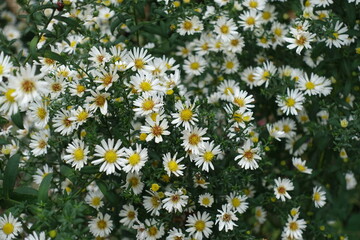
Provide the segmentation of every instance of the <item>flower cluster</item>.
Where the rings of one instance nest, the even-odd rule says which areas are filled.
[[[347,199],[356,195],[359,157],[357,153],[360,143],[359,104],[354,100],[359,97],[360,48],[356,42],[360,27],[356,13],[360,6],[358,0],[335,3],[331,0],[283,1],[249,0],[180,1],[166,0],[98,0],[43,0],[39,1],[21,1],[21,14],[27,17],[25,21],[4,6],[0,17],[5,23],[0,42],[0,103],[1,121],[0,200],[6,212],[0,216],[0,239],[133,239],[155,240],[261,238],[298,240],[319,237],[347,237],[337,223],[354,216],[346,206],[355,202]],[[341,215],[335,208],[343,209]]]

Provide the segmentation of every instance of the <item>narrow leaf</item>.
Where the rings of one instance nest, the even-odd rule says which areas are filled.
[[[48,199],[48,192],[50,188],[52,178],[53,174],[54,173],[51,173],[44,177],[40,185],[38,193],[38,201],[46,202]]]
[[[23,119],[22,114],[23,113],[19,112],[11,116],[11,119],[16,126],[21,129],[24,129],[23,123]]]
[[[18,168],[20,160],[21,155],[17,153],[17,154],[14,155],[9,159],[5,169],[4,176],[3,185],[3,189],[4,197],[8,199],[15,185],[15,183],[18,171]]]
[[[49,58],[53,60],[57,61],[62,64],[65,65],[66,65],[66,61],[65,58],[58,54],[54,52],[50,51],[47,50],[46,52],[45,50],[44,57]]]

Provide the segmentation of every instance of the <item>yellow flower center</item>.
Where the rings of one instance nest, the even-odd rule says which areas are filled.
[[[26,79],[21,83],[21,86],[22,90],[26,93],[30,93],[34,91],[35,89],[35,85],[33,81]]]
[[[251,8],[255,8],[258,7],[258,2],[256,1],[251,1],[250,0],[249,5]]]
[[[250,151],[246,151],[244,154],[244,157],[247,158],[248,162],[249,161],[253,160],[254,154],[254,153],[249,150]]]
[[[192,145],[197,145],[200,141],[201,140],[199,135],[198,135],[194,133],[190,135],[189,138],[189,143]]]
[[[258,209],[259,210],[256,210],[255,214],[257,217],[261,217],[262,215],[262,211]]]
[[[254,82],[255,81],[254,77],[254,73],[253,75],[252,73],[248,75],[247,78],[249,82]]]
[[[46,147],[47,146],[47,142],[43,140],[40,140],[38,144],[38,148],[42,149]]]
[[[179,168],[179,167],[176,161],[172,160],[168,162],[168,167],[171,172],[174,172],[178,170]]]
[[[111,84],[112,82],[113,77],[110,75],[105,75],[102,80],[104,85],[107,86]]]
[[[253,17],[248,17],[245,22],[249,25],[254,25],[255,23],[255,18]]]
[[[291,222],[289,225],[289,228],[293,231],[295,231],[299,229],[298,226],[299,225],[295,222]]]
[[[183,26],[184,29],[188,31],[192,29],[193,25],[191,21],[184,21]]]
[[[143,69],[145,64],[143,60],[141,59],[135,59],[134,63],[136,68],[139,69]]]
[[[7,235],[9,235],[13,233],[14,229],[14,225],[10,223],[5,223],[2,230],[3,230],[3,232]]]
[[[233,198],[231,201],[231,202],[234,208],[235,207],[236,208],[240,206],[241,202],[239,198]]]
[[[128,159],[129,164],[133,166],[137,165],[140,161],[140,155],[137,153],[135,153],[131,155]]]
[[[209,48],[208,43],[205,43],[201,46],[202,50],[208,50]]]
[[[306,82],[305,86],[307,90],[308,89],[311,90],[315,88],[315,84],[313,82],[309,81],[310,82]]]
[[[130,183],[131,187],[136,187],[139,183],[139,179],[137,177],[133,177],[129,179],[128,182]]]
[[[294,99],[289,97],[289,98],[286,99],[286,106],[291,107],[293,107],[295,104],[295,100]]]
[[[203,158],[205,162],[211,162],[213,160],[214,156],[214,154],[210,151],[208,151],[204,153]]]
[[[152,206],[156,208],[157,207],[160,205],[160,201],[159,197],[155,196],[154,195],[151,199],[151,204],[154,205]]]
[[[297,169],[301,172],[304,172],[306,170],[305,166],[304,166],[300,164],[296,164]]]
[[[332,34],[335,39],[338,39],[339,35],[337,32],[335,32]]]
[[[210,204],[210,199],[206,197],[202,199],[202,204],[207,206],[208,205]]]
[[[79,161],[84,159],[84,153],[83,149],[79,148],[75,150],[73,154],[75,161]]]
[[[224,93],[227,95],[234,94],[234,92],[233,88],[229,87],[227,87],[226,89],[225,87]]]
[[[321,196],[320,195],[318,192],[315,192],[313,196],[314,201],[320,201]]]
[[[154,108],[155,104],[153,100],[149,99],[147,100],[145,100],[142,104],[142,109],[146,111],[152,110]]]
[[[286,192],[286,191],[285,187],[281,186],[277,188],[277,189],[280,194],[285,194]]]
[[[145,81],[141,82],[140,86],[139,86],[142,91],[148,91],[152,90],[152,87],[150,83]]]
[[[270,77],[270,72],[268,71],[264,71],[263,75],[262,76],[263,79],[266,80]]]
[[[235,62],[229,61],[227,62],[226,63],[226,68],[229,69],[233,69],[235,64],[233,63]]]
[[[180,117],[182,121],[187,121],[191,120],[193,114],[191,110],[189,109],[185,109],[180,112]]]
[[[245,102],[243,98],[234,98],[234,103],[236,104],[240,107],[244,107],[245,106]]]
[[[12,95],[15,91],[15,89],[8,89],[5,94],[5,98],[6,98],[8,102],[15,102],[15,97],[12,96]]]
[[[232,39],[230,42],[231,45],[235,47],[236,46],[239,44],[239,40],[235,39]]]
[[[107,225],[106,221],[102,220],[99,220],[97,223],[97,227],[102,230],[106,228],[107,226]]]
[[[2,75],[4,71],[4,66],[0,64],[0,75]]]
[[[265,20],[267,20],[271,18],[271,13],[267,11],[264,11],[262,14],[262,18]]]
[[[226,34],[230,33],[229,32],[229,27],[226,25],[222,25],[220,28],[221,33]]]
[[[77,85],[76,89],[77,93],[81,93],[85,91],[85,87],[81,85]]]
[[[151,236],[155,236],[158,232],[158,231],[157,227],[153,226],[148,229],[148,234]]]
[[[101,202],[101,201],[100,197],[96,196],[92,198],[91,203],[93,206],[99,206]]]
[[[104,156],[105,161],[109,163],[113,163],[116,162],[117,158],[117,153],[113,150],[107,150]]]
[[[202,232],[205,228],[206,226],[204,221],[203,220],[200,220],[196,221],[194,226],[198,232],[199,231]]]
[[[87,119],[88,117],[88,113],[85,111],[81,111],[77,116],[78,121],[83,121]]]
[[[127,218],[131,220],[133,220],[134,219],[136,215],[134,211],[129,211],[127,214]]]
[[[45,119],[45,118],[47,114],[46,110],[44,108],[40,107],[39,107],[37,111],[37,116],[40,117],[38,118],[42,120]]]
[[[95,99],[95,104],[100,107],[104,106],[104,105],[106,101],[105,97],[101,95],[98,95]]]
[[[199,69],[200,65],[198,62],[194,62],[190,64],[190,68],[193,70],[195,70]]]
[[[284,125],[283,127],[283,131],[286,133],[290,132],[291,130],[290,126],[288,125]]]
[[[282,29],[281,28],[277,28],[274,30],[274,34],[280,37],[282,34]]]

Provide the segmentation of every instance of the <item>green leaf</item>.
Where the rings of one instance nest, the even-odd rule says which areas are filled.
[[[76,28],[80,27],[79,23],[75,20],[72,18],[68,18],[61,16],[55,16],[54,18],[65,23],[72,28]]]
[[[100,180],[96,180],[96,183],[99,188],[105,197],[109,202],[113,204],[117,204],[118,202],[116,196],[113,192],[109,191],[109,190],[107,186],[104,182]]]
[[[99,173],[99,166],[87,166],[83,167],[80,171],[81,173],[92,174]]]
[[[4,196],[7,200],[8,199],[15,185],[15,183],[18,171],[18,168],[21,156],[18,153],[14,155],[9,159],[5,169],[4,175],[3,186],[3,190]]]
[[[118,26],[119,28],[120,22],[121,24],[121,19],[120,19],[117,17],[115,17],[112,21],[110,25],[111,34],[112,32],[113,34],[115,30]]]
[[[38,193],[38,201],[41,202],[46,202],[48,199],[48,192],[50,188],[52,178],[53,174],[54,173],[49,173],[48,175],[44,177],[40,185]]]
[[[19,112],[11,116],[11,119],[16,126],[21,129],[24,129],[23,122],[23,117],[21,112]]]
[[[295,142],[293,150],[294,152],[299,148],[306,142],[310,139],[310,136],[306,135],[304,135],[304,136],[299,139],[299,140]]]
[[[31,41],[29,47],[30,53],[33,59],[37,59],[37,44],[39,40],[39,36],[35,36]]]
[[[2,145],[9,144],[9,143],[5,138],[1,137],[0,138],[0,145]]]
[[[15,193],[26,195],[36,196],[38,195],[38,191],[35,189],[30,187],[22,186],[23,187],[19,187],[14,190],[14,194]]]
[[[49,58],[53,60],[57,61],[62,64],[65,65],[66,65],[66,61],[65,58],[58,54],[54,52],[47,50],[46,50],[44,54],[44,57]]]

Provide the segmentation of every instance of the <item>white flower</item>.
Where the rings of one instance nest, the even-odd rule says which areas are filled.
[[[123,148],[120,148],[122,144],[120,140],[116,141],[116,144],[114,139],[108,139],[107,142],[103,139],[101,142],[101,145],[96,145],[95,148],[95,152],[94,156],[99,158],[97,159],[92,161],[92,164],[97,165],[102,164],[100,168],[100,172],[106,172],[107,176],[109,174],[115,173],[115,169],[121,170],[122,157],[124,157],[124,152]]]
[[[155,219],[147,219],[145,220],[146,232],[145,239],[148,240],[153,240],[160,239],[164,234],[164,225],[163,223],[159,224]]]
[[[128,64],[127,68],[131,68],[134,71],[140,71],[138,72],[145,71],[150,71],[155,69],[151,66],[146,64],[154,58],[150,55],[147,55],[148,52],[149,51],[143,48],[133,48],[132,51],[129,51],[126,60],[128,63]]]
[[[255,208],[255,217],[257,221],[261,224],[263,224],[266,220],[267,212],[260,206],[259,206]]]
[[[287,199],[285,198],[291,199],[291,197],[288,193],[288,191],[290,191],[294,189],[293,182],[292,184],[291,180],[286,178],[282,179],[280,177],[277,179],[275,179],[275,182],[276,186],[274,188],[274,193],[277,199],[281,199],[281,201],[285,201]]]
[[[211,229],[214,223],[213,221],[210,221],[210,216],[211,215],[206,212],[202,212],[204,213],[197,212],[196,214],[191,214],[193,215],[188,216],[186,223],[186,228],[187,226],[186,233],[187,231],[190,235],[196,239],[201,240],[203,239],[203,237],[207,238],[211,235],[212,231]]]
[[[97,89],[96,92],[90,89],[91,96],[86,97],[86,98],[85,102],[90,104],[89,106],[89,110],[93,111],[94,113],[99,107],[101,114],[106,115],[108,111],[108,103],[107,98],[109,98],[110,94],[105,92],[106,93],[100,93]]]
[[[203,25],[202,23],[197,16],[192,16],[191,18],[187,18],[178,24],[177,32],[181,35],[187,35],[185,34],[191,35],[195,33],[200,32],[203,30]]]
[[[15,89],[8,87],[5,83],[1,82],[0,83],[0,110],[1,114],[10,116],[17,113],[19,109],[18,104],[13,95],[13,94],[15,91]]]
[[[142,148],[140,144],[136,144],[136,151],[131,148],[125,148],[125,157],[121,159],[121,162],[123,166],[123,170],[127,173],[130,172],[134,173],[134,172],[138,173],[145,164],[148,159],[148,152],[147,148]]]
[[[326,203],[326,192],[324,191],[322,191],[322,187],[318,186],[316,187],[314,187],[313,190],[312,200],[314,201],[315,207],[319,208],[324,206]]]
[[[36,101],[31,103],[30,102],[29,111],[31,118],[35,124],[36,127],[40,129],[41,129],[45,128],[49,120],[49,116],[48,105],[45,101]]]
[[[66,153],[68,154],[63,157],[63,158],[66,163],[71,164],[73,168],[75,166],[75,170],[79,170],[84,167],[84,166],[87,162],[89,152],[88,148],[83,141],[79,140],[80,139],[76,139],[71,143],[70,143],[66,149]]]
[[[185,158],[183,157],[176,159],[177,155],[177,153],[176,152],[172,158],[170,153],[168,153],[163,155],[163,162],[164,168],[167,173],[168,176],[172,176],[170,175],[173,174],[178,177],[183,175],[183,170],[185,169],[185,165],[181,164],[178,164]]]
[[[345,176],[346,186],[346,190],[351,190],[355,188],[357,184],[357,181],[353,173],[354,172],[348,171],[350,172],[347,172]]]
[[[248,203],[246,201],[248,197],[244,195],[240,195],[235,192],[231,192],[230,195],[226,196],[226,202],[227,200],[229,207],[230,205],[232,209],[241,214],[245,212],[246,211],[248,207]]]
[[[0,82],[4,81],[3,80],[3,77],[9,77],[10,75],[10,71],[12,67],[12,63],[10,61],[10,57],[6,55],[4,55],[4,52],[1,52],[0,55]]]
[[[183,233],[181,229],[171,228],[173,229],[169,230],[168,235],[166,238],[166,240],[185,240],[186,238],[185,239],[185,234]]]
[[[310,174],[312,173],[312,169],[308,168],[305,164],[306,164],[306,160],[302,161],[301,158],[299,158],[293,157],[292,162],[295,167],[301,172],[303,173]]]
[[[241,148],[238,149],[239,156],[238,154],[235,158],[235,160],[241,159],[240,160],[238,163],[239,164],[241,168],[253,170],[258,168],[259,166],[256,160],[261,160],[261,157],[258,155],[259,149],[258,147],[253,148],[252,146],[253,144],[251,140],[249,139],[248,139]]]
[[[92,207],[98,210],[100,210],[98,209],[104,205],[104,204],[102,200],[104,196],[100,190],[96,191],[91,191],[87,194],[85,198],[85,202]]]
[[[184,62],[183,68],[186,73],[191,76],[196,75],[194,76],[198,76],[201,75],[205,70],[206,65],[207,67],[207,61],[206,63],[205,59],[200,56],[196,55],[190,55]]]
[[[239,16],[240,20],[239,24],[243,27],[244,30],[251,30],[251,31],[258,27],[261,23],[262,22],[261,15],[255,10],[249,10],[251,11],[246,11],[244,12]]]
[[[71,111],[69,111],[65,109],[61,109],[61,111],[56,114],[53,118],[53,127],[55,128],[55,132],[60,132],[61,135],[68,135],[72,133],[75,130],[76,126],[76,125],[75,121],[70,120],[71,116]]]
[[[298,219],[299,214],[297,214],[293,217],[289,215],[286,225],[283,231],[285,232],[286,236],[291,238],[292,239],[301,239],[302,237],[303,230],[306,228],[306,222],[302,219]]]
[[[309,49],[311,48],[310,42],[314,41],[316,34],[312,34],[309,32],[303,31],[299,33],[298,33],[291,38],[289,38],[285,37],[284,40],[289,43],[290,43],[287,47],[287,48],[292,49],[296,48],[296,53],[300,55],[301,52],[304,48]]]
[[[303,108],[303,103],[305,99],[302,93],[297,89],[289,90],[291,89],[287,88],[287,95],[283,97],[283,96],[278,95],[276,101],[276,102],[282,111],[283,112],[287,115],[291,114],[292,115],[297,115],[297,111],[301,111]]]
[[[143,189],[145,183],[141,182],[141,171],[139,174],[135,173],[133,173],[129,172],[126,177],[126,184],[123,186],[126,188],[130,186],[134,194],[137,195],[141,193]]]
[[[99,47],[99,49],[95,46],[94,46],[90,49],[89,56],[90,54],[89,60],[96,64],[95,65],[99,66],[103,65],[110,60],[110,54],[106,52],[106,49],[102,47]]]
[[[184,194],[182,189],[178,189],[177,191],[169,192],[165,192],[165,196],[167,197],[162,200],[163,204],[163,208],[164,208],[169,212],[176,211],[183,212],[183,207],[187,204],[189,196],[188,198],[188,196]]]
[[[134,110],[136,115],[145,116],[155,112],[159,112],[160,111],[160,107],[163,106],[163,102],[162,97],[156,94],[151,94],[147,92],[145,92],[135,100],[134,103],[135,109],[134,107],[133,112]]]
[[[46,131],[40,131],[42,132],[37,132],[32,134],[31,139],[29,146],[32,150],[31,151],[34,156],[39,156],[43,155],[47,153],[47,149],[49,146],[48,142],[49,138],[48,132]]]
[[[171,114],[174,119],[171,123],[176,125],[175,126],[177,127],[181,125],[187,130],[190,130],[190,126],[195,125],[196,122],[198,122],[196,110],[195,105],[196,104],[191,104],[188,100],[184,103],[180,102],[182,101],[178,101],[175,103],[175,107],[178,112],[177,113],[173,113]]]
[[[208,136],[207,138],[202,136],[206,134],[207,128],[204,128],[192,127],[188,130],[186,130],[182,131],[183,136],[181,138],[183,141],[182,146],[184,147],[185,151],[191,151],[192,154],[199,154],[200,152],[200,148],[204,148],[204,140],[209,140]]]
[[[10,240],[15,238],[22,230],[22,226],[18,219],[13,216],[12,213],[9,213],[9,215],[5,215],[2,217],[0,217],[0,239],[5,240]]]
[[[42,169],[38,168],[35,175],[33,175],[33,179],[36,184],[40,185],[42,181],[48,174],[53,173],[53,168],[48,166],[49,165],[45,164]]]
[[[219,17],[216,22],[212,23],[215,24],[214,31],[217,35],[217,38],[219,38],[223,40],[224,41],[229,41],[232,35],[238,34],[237,33],[237,27],[232,18],[228,19],[227,17]]]
[[[119,75],[116,73],[116,69],[110,70],[111,71],[106,71],[103,69],[99,70],[101,71],[94,71],[95,80],[93,81],[100,84],[96,89],[99,90],[99,91],[104,89],[106,91],[119,79]]]
[[[207,207],[205,208],[211,207],[214,202],[214,198],[210,193],[207,193],[199,195],[199,198],[198,203],[202,206]]]
[[[219,214],[216,215],[216,219],[217,217],[215,224],[219,223],[219,231],[222,231],[225,227],[225,232],[228,232],[228,230],[233,230],[234,226],[239,226],[233,222],[238,220],[238,219],[235,214],[235,212],[231,211],[231,206],[227,205],[222,205],[222,210],[218,210]]]
[[[159,211],[162,207],[162,202],[160,197],[158,193],[157,192],[149,191],[148,191],[146,192],[150,194],[150,196],[144,196],[143,205],[146,210],[149,214],[150,211],[150,215],[156,215],[156,216],[160,215],[160,213]]]
[[[121,218],[120,223],[121,223],[130,228],[132,227],[137,219],[138,215],[138,213],[137,209],[135,209],[133,205],[129,204],[125,205],[123,205],[122,209],[119,214],[119,215]]]
[[[217,155],[221,153],[221,151],[220,146],[215,146],[214,142],[213,141],[211,142],[204,142],[203,147],[200,148],[200,150],[199,155],[194,159],[196,167],[201,167],[202,165],[202,170],[208,172],[209,172],[209,168],[213,170],[214,170],[214,167],[212,162],[216,156]]]
[[[141,133],[145,133],[148,134],[146,138],[146,140],[147,142],[153,140],[155,137],[155,142],[158,143],[163,141],[162,135],[170,135],[170,133],[171,132],[167,131],[168,126],[168,122],[165,118],[161,121],[159,116],[157,115],[155,120],[152,119],[152,117],[148,116],[146,119],[147,126],[141,126]]]
[[[50,240],[50,238],[46,238],[45,232],[41,232],[38,234],[35,232],[33,232],[33,233],[24,239],[25,240]]]
[[[99,212],[96,218],[91,220],[90,221],[88,225],[91,233],[96,237],[106,237],[110,234],[113,229],[113,222],[110,218],[110,215],[106,213],[104,216],[103,213]]]

